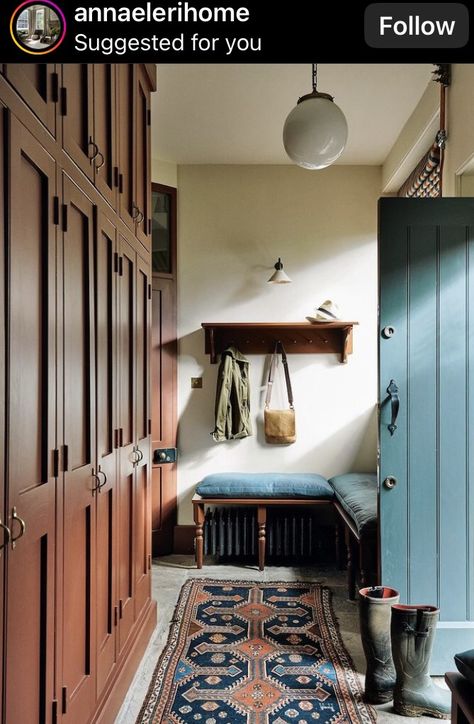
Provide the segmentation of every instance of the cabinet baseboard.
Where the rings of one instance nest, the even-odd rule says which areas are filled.
[[[122,704],[157,623],[157,606],[155,600],[151,602],[138,625],[137,631],[129,650],[125,652],[118,665],[114,676],[101,697],[101,701],[90,724],[113,724]]]
[[[173,546],[173,552],[176,554],[193,554],[194,552],[195,525],[177,525],[174,527]]]

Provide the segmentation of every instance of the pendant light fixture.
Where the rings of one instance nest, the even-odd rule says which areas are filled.
[[[275,284],[284,284],[292,282],[292,279],[285,273],[283,269],[283,265],[279,257],[278,260],[274,265],[275,271],[272,275],[268,281],[268,283]]]
[[[286,152],[292,161],[303,168],[312,169],[322,169],[332,164],[342,153],[346,144],[348,132],[347,122],[341,109],[335,104],[332,96],[326,93],[320,93],[317,89],[317,64],[312,64],[312,92],[299,98],[297,105],[289,114],[285,122],[283,133],[283,141]]]

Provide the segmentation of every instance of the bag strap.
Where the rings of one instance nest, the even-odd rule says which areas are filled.
[[[278,357],[278,352],[279,348],[282,356],[282,361],[284,369],[287,392],[290,409],[294,410],[294,401],[286,353],[284,348],[281,342],[276,342],[269,370],[265,403],[265,407],[267,410],[270,406],[273,385]]]

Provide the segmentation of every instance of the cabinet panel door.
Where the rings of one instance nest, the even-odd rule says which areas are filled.
[[[151,481],[149,417],[150,375],[150,366],[151,308],[150,263],[137,257],[136,307],[136,428],[137,444],[140,458],[136,469],[135,498],[136,503],[134,545],[135,583],[135,618],[137,618],[150,596],[151,540]]]
[[[135,119],[135,203],[138,213],[136,220],[136,235],[148,251],[151,247],[151,238],[149,233],[151,224],[151,194],[150,171],[150,128],[149,124],[150,94],[148,87],[148,81],[145,70],[140,66],[136,70]]]
[[[8,507],[8,524],[18,540],[8,552],[7,591],[8,616],[6,638],[6,722],[50,722],[54,672],[55,502],[55,479],[52,464],[55,441],[55,264],[56,227],[53,222],[53,202],[56,186],[55,162],[23,126],[11,117],[10,135],[9,188],[10,222],[8,245],[8,325],[9,331],[7,373],[8,398],[7,419],[9,453],[7,467]],[[13,512],[27,524],[21,538],[21,520],[13,518]]]
[[[94,535],[95,499],[92,493],[93,483],[92,472],[95,462],[95,399],[94,344],[93,270],[94,248],[93,224],[94,204],[64,175],[63,184],[64,202],[67,206],[67,222],[63,238],[63,301],[64,441],[65,445],[63,563],[63,655],[62,684],[65,688],[66,721],[77,722],[88,721],[95,704],[95,586],[95,539]]]
[[[136,337],[135,307],[136,289],[136,252],[121,238],[120,249],[119,318],[119,351],[118,355],[119,373],[119,433],[120,455],[118,547],[119,567],[119,645],[121,651],[133,626],[134,616],[133,600],[134,590],[134,572],[133,559],[135,503],[135,460],[138,456],[135,452],[135,404],[136,394],[135,371]]]
[[[54,96],[55,90],[53,86],[54,81],[55,65],[42,63],[12,63],[5,66],[6,77],[22,97],[25,102],[51,133],[56,137],[56,100]]]
[[[7,238],[5,232],[6,211],[5,206],[5,193],[6,189],[4,173],[5,155],[5,145],[1,143],[0,148],[0,268],[0,298],[5,300],[5,250],[7,246]],[[5,314],[0,317],[0,469],[4,471],[5,455],[5,346]],[[3,681],[3,664],[4,652],[3,648],[4,602],[4,589],[5,561],[6,549],[0,552],[0,625],[2,648],[2,655],[0,659],[0,680]],[[0,137],[3,139],[7,122],[7,112],[5,107],[0,103]],[[3,523],[5,519],[5,486],[0,484],[0,518]],[[7,541],[3,529],[0,533],[0,548]]]
[[[109,219],[99,212],[97,223],[95,254],[95,291],[97,382],[97,446],[98,482],[101,487],[96,496],[97,512],[96,532],[97,540],[97,561],[96,570],[97,592],[97,690],[100,695],[114,667],[116,659],[116,637],[115,610],[117,598],[116,579],[117,552],[116,548],[117,522],[117,456],[114,437],[117,416],[116,331],[116,275],[114,271],[116,248],[116,229]]]
[[[115,182],[116,166],[116,80],[115,65],[109,64],[94,64],[94,124],[93,139],[99,151],[99,155],[93,164],[95,169],[95,186],[114,209],[116,205],[116,187]]]
[[[94,169],[90,157],[93,153],[92,139],[93,131],[93,66],[88,64],[63,64],[62,69],[62,93],[67,98],[62,110],[63,140],[63,147],[66,152],[89,179],[94,179]]]
[[[135,68],[133,64],[117,64],[118,112],[119,178],[119,212],[121,218],[126,224],[134,232],[135,222],[133,218],[134,190],[134,129],[135,87]]]

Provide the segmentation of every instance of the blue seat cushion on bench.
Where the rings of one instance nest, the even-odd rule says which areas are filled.
[[[330,500],[334,498],[334,491],[325,478],[317,474],[297,473],[293,474],[285,473],[217,473],[206,476],[198,485],[196,491],[202,498],[277,498],[326,499]]]
[[[333,488],[337,499],[341,506],[354,522],[359,535],[375,530],[377,525],[377,478],[376,474],[370,473],[347,473],[330,478],[329,482]]]

